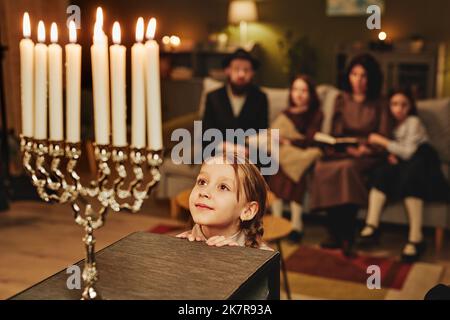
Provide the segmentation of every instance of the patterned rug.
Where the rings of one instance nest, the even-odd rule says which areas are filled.
[[[377,253],[367,254],[359,252],[358,256],[350,259],[343,256],[339,250],[326,250],[310,246],[299,246],[283,241],[282,248],[285,260],[292,299],[306,300],[323,299],[367,300],[371,299],[380,300],[406,300],[415,299],[422,300],[429,289],[438,284],[444,271],[444,266],[420,262],[412,264],[405,264],[400,262],[389,253],[383,254]],[[381,289],[369,289],[366,284],[368,276],[367,267],[371,265],[379,265],[381,273]],[[188,229],[177,226],[160,224],[148,230],[148,232],[174,235]],[[280,290],[282,299],[286,298],[284,288],[283,278],[280,274],[281,286]]]
[[[380,269],[381,287],[387,288],[402,289],[404,283],[413,265],[399,262],[392,258],[376,257],[358,255],[353,258],[347,258],[343,256],[339,250],[327,250],[306,246],[300,246],[294,253],[290,255],[286,262],[286,266],[288,271],[306,274],[321,277],[358,283],[366,284],[369,275],[367,271],[369,266],[377,265]]]

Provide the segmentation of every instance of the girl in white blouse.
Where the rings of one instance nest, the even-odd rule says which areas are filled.
[[[369,196],[368,214],[366,220],[366,224],[360,233],[361,244],[372,244],[377,242],[379,235],[379,222],[381,213],[386,200],[403,200],[408,214],[410,224],[408,242],[404,248],[402,254],[403,261],[408,262],[416,261],[424,250],[425,246],[422,233],[422,227],[423,205],[424,201],[449,201],[450,189],[440,169],[440,162],[437,153],[428,143],[428,138],[426,130],[417,113],[415,102],[410,93],[404,90],[396,90],[390,96],[390,112],[394,123],[393,140],[377,134],[370,134],[369,143],[384,147],[389,153],[386,165],[379,168],[373,174]]]

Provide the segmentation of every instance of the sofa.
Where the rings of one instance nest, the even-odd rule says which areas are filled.
[[[175,165],[170,158],[170,150],[174,143],[170,138],[171,132],[177,128],[185,128],[192,131],[194,120],[201,120],[203,112],[207,93],[223,85],[223,83],[210,78],[206,78],[201,82],[195,82],[196,88],[188,91],[195,93],[195,97],[184,97],[184,101],[195,101],[198,105],[190,106],[191,110],[182,115],[165,122],[163,126],[166,150],[166,158],[161,169],[162,177],[156,193],[158,198],[167,198],[174,202],[174,197],[182,191],[192,187],[199,169],[199,165]],[[450,98],[418,101],[417,105],[419,114],[428,130],[431,144],[437,149],[442,162],[442,169],[446,177],[450,178]],[[445,229],[450,229],[450,209],[449,204],[425,203],[424,225],[435,228],[435,243],[437,251],[441,249]],[[318,85],[317,90],[324,115],[321,131],[328,134],[331,130],[334,101],[339,93],[338,89],[330,85]],[[269,120],[271,123],[281,111],[286,108],[288,97],[288,89],[262,87],[261,89],[267,94],[269,105]],[[382,222],[401,224],[407,224],[407,216],[402,203],[387,204],[382,216]],[[304,201],[305,214],[308,214],[308,195],[306,194]],[[362,220],[366,214],[366,210],[360,210],[358,215]],[[177,108],[177,106],[164,106],[168,108]],[[202,88],[199,91],[200,84]]]

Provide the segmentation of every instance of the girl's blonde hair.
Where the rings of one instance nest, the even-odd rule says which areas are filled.
[[[244,221],[241,220],[240,227],[245,234],[246,238],[245,242],[245,246],[249,247],[258,248],[261,244],[264,231],[262,218],[266,210],[268,189],[269,189],[267,184],[256,165],[252,164],[247,158],[240,155],[236,153],[224,153],[223,156],[224,164],[229,164],[233,167],[237,182],[237,200],[239,201],[242,193],[244,194],[247,202],[256,201],[258,204],[258,211],[252,220]]]

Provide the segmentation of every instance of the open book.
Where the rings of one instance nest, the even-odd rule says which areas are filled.
[[[346,145],[358,144],[359,142],[357,138],[351,137],[338,137],[338,138],[319,132],[317,132],[314,136],[314,140],[317,142],[330,145],[343,145],[348,144]]]

